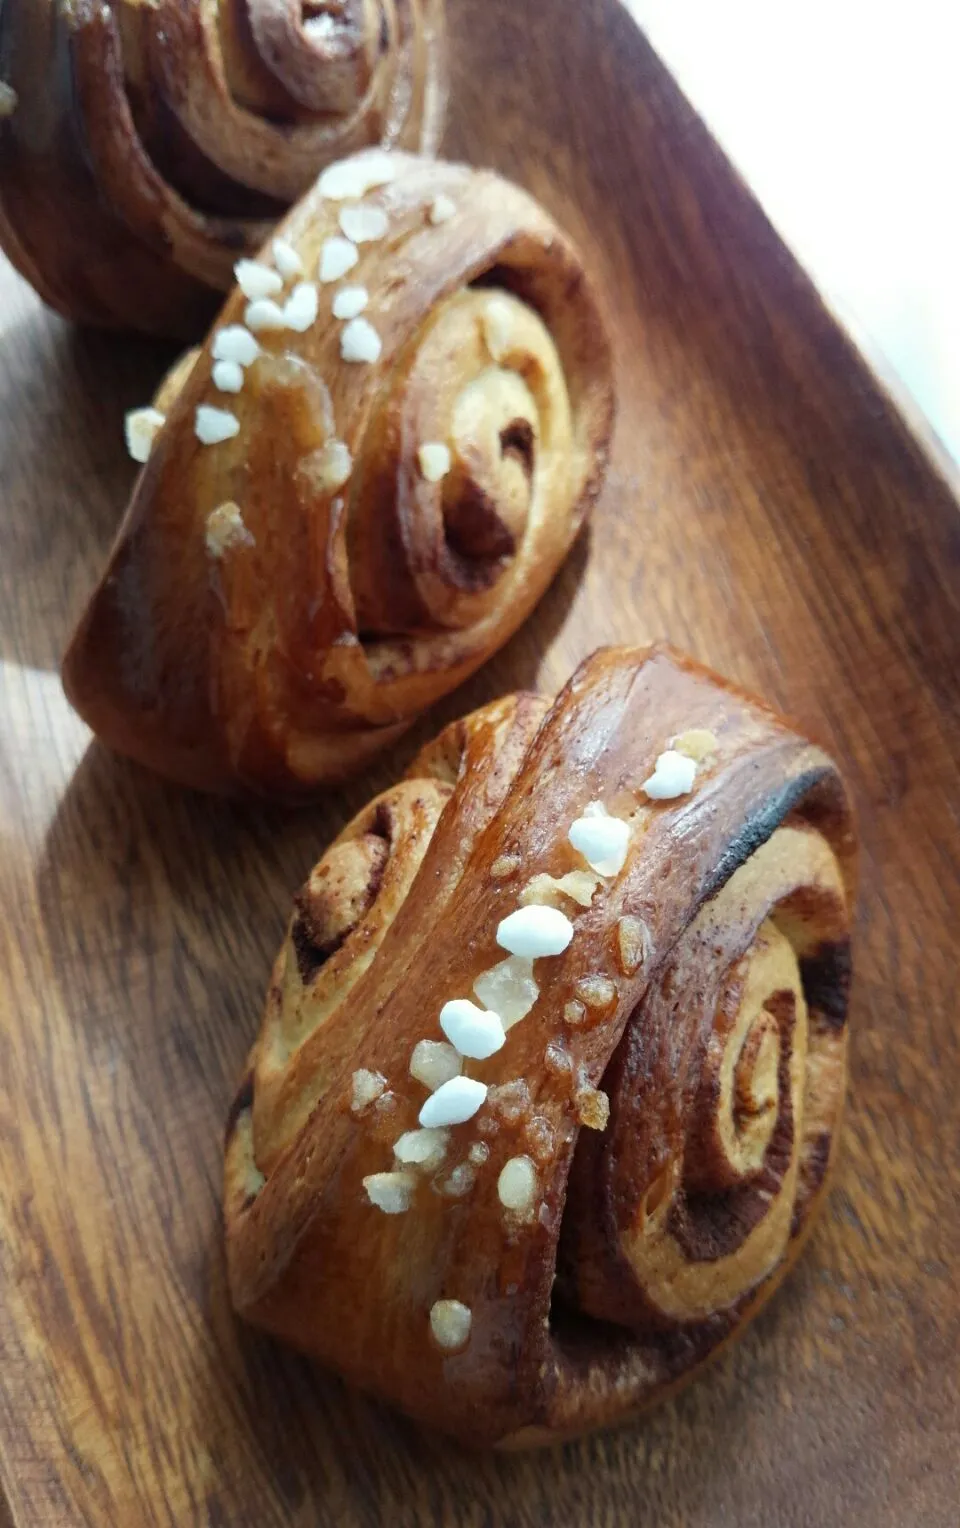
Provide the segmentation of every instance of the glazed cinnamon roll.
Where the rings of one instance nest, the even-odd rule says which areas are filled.
[[[442,0],[97,0],[20,0],[0,8],[0,244],[46,302],[76,321],[189,337],[202,333],[228,287],[237,255],[256,253],[272,226],[331,162],[373,143],[432,154],[439,140],[446,101]]]
[[[491,173],[374,151],[330,167],[259,261],[238,264],[239,285],[202,350],[184,359],[154,405],[127,420],[131,450],[146,463],[106,570],[66,657],[64,678],[72,702],[105,742],[182,782],[218,790],[239,786],[295,796],[348,774],[398,736],[423,709],[470,674],[516,630],[552,580],[600,487],[612,419],[611,356],[595,301],[574,248],[530,197]]]
[[[238,1312],[426,1423],[477,1445],[542,1443],[617,1419],[657,1400],[690,1376],[749,1320],[792,1264],[813,1222],[836,1146],[844,1094],[854,838],[846,792],[832,760],[759,703],[671,651],[615,649],[588,658],[554,702],[515,695],[454,725],[340,834],[302,888],[272,980],[261,1030],[227,1128],[225,1203],[229,1279]]]

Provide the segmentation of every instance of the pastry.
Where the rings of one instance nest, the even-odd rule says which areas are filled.
[[[19,0],[0,9],[0,244],[45,301],[72,320],[191,338],[203,333],[232,281],[232,265],[240,254],[255,254],[274,225],[328,164],[372,143],[433,153],[440,137],[446,97],[442,0],[149,0]]]
[[[545,1443],[621,1418],[669,1394],[744,1326],[791,1266],[812,1224],[835,1150],[844,1094],[854,836],[845,788],[831,760],[760,703],[668,649],[603,649],[584,662],[555,701],[513,695],[452,726],[342,832],[302,887],[273,975],[261,1030],[227,1126],[225,1212],[230,1289],[238,1312],[419,1419],[474,1445]]]
[[[613,407],[610,352],[594,297],[574,248],[533,199],[491,173],[374,149],[329,168],[259,260],[238,264],[238,285],[203,348],[182,362],[157,407],[128,419],[130,447],[146,463],[101,582],[68,651],[63,676],[73,704],[106,743],[179,781],[199,787],[298,795],[346,776],[396,738],[422,710],[469,675],[517,629],[543,593],[572,544],[603,478]]]

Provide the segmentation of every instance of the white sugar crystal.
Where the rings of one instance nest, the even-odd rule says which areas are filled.
[[[212,369],[212,379],[215,387],[221,391],[235,394],[240,392],[243,386],[244,378],[244,372],[242,367],[238,362],[224,360],[215,362]]]
[[[312,39],[321,40],[330,38],[336,30],[337,23],[335,16],[326,12],[316,16],[309,17],[303,21],[302,28],[305,35]]]
[[[328,491],[334,492],[348,481],[353,467],[353,460],[349,449],[344,442],[337,440],[328,440],[318,453],[318,468],[317,475],[321,486]]]
[[[239,506],[231,500],[222,504],[212,511],[207,518],[205,530],[205,544],[210,555],[218,559],[229,549],[244,546],[253,546],[256,541],[244,523]]]
[[[365,155],[360,166],[364,183],[365,192],[392,182],[400,172],[400,167],[396,159],[383,151],[373,151]]]
[[[503,1168],[498,1178],[497,1189],[499,1199],[506,1208],[519,1212],[529,1211],[533,1205],[537,1189],[537,1172],[533,1162],[528,1156],[522,1155],[510,1159]]]
[[[475,995],[483,1005],[498,1014],[505,1030],[525,1017],[537,1001],[539,990],[532,972],[532,960],[513,955],[509,957],[477,978],[473,988]]]
[[[488,350],[494,361],[501,360],[509,348],[513,334],[513,317],[509,304],[502,298],[492,297],[484,309],[483,322],[484,339]]]
[[[338,161],[327,167],[319,177],[318,188],[321,196],[333,200],[343,200],[362,197],[366,191],[366,184],[359,167],[354,160]]]
[[[351,1109],[353,1113],[360,1113],[381,1096],[386,1088],[386,1080],[381,1073],[364,1068],[360,1068],[353,1073]]]
[[[620,969],[626,975],[633,975],[647,959],[652,947],[650,932],[645,922],[639,917],[630,914],[619,917],[617,928],[617,941]]]
[[[590,906],[596,891],[601,882],[598,875],[588,870],[573,870],[558,879],[546,873],[535,875],[522,889],[519,896],[520,906],[539,905],[555,907],[560,906],[559,896],[567,896],[583,907]]]
[[[516,1078],[490,1089],[488,1100],[491,1110],[495,1114],[506,1124],[514,1125],[520,1122],[529,1112],[531,1104],[530,1089],[524,1078]]]
[[[299,333],[305,333],[316,320],[319,308],[319,299],[317,285],[311,282],[303,282],[295,286],[283,309],[284,316],[287,326]]]
[[[606,1129],[610,1115],[610,1104],[608,1095],[602,1091],[586,1085],[576,1094],[575,1104],[579,1121],[586,1128],[602,1131]]]
[[[372,151],[355,157],[339,161],[325,169],[319,178],[318,187],[321,196],[333,200],[360,199],[370,190],[394,179],[400,169],[396,161],[383,151]]]
[[[340,279],[357,264],[359,254],[356,246],[350,241],[339,236],[333,236],[325,241],[321,249],[319,264],[319,278],[322,283],[331,283]]]
[[[412,1076],[433,1092],[461,1072],[462,1059],[453,1046],[443,1041],[421,1040],[413,1049],[409,1070]]]
[[[260,353],[260,347],[253,334],[244,325],[229,325],[218,331],[213,338],[212,353],[214,360],[232,362],[244,367],[249,366]]]
[[[710,729],[694,728],[677,735],[669,741],[668,747],[675,750],[699,763],[704,761],[718,749],[718,739]]]
[[[372,325],[362,316],[349,321],[342,332],[340,346],[342,358],[347,362],[372,364],[379,359],[382,348],[380,337]]]
[[[618,875],[625,863],[630,835],[630,828],[628,823],[619,818],[607,815],[585,814],[573,823],[568,834],[569,842],[582,855],[593,870],[604,876]]]
[[[437,1300],[430,1310],[430,1325],[434,1338],[440,1347],[450,1351],[462,1348],[468,1341],[472,1323],[472,1314],[469,1307],[456,1300]]]
[[[223,442],[236,436],[240,428],[238,417],[228,411],[207,405],[201,405],[196,408],[195,425],[196,436],[203,444],[210,445]]]
[[[301,258],[295,248],[287,241],[281,238],[275,238],[272,244],[272,251],[275,264],[282,277],[291,278],[301,274],[303,270],[303,264]]]
[[[418,457],[421,474],[428,482],[435,483],[440,481],[449,473],[452,463],[451,452],[447,445],[437,442],[429,442],[419,446]]]
[[[590,906],[597,889],[600,884],[596,874],[581,870],[574,870],[567,873],[556,882],[557,890],[566,895],[583,907]]]
[[[451,219],[456,213],[456,204],[448,195],[440,194],[434,200],[429,211],[429,219],[432,225],[439,225]]]
[[[408,1166],[437,1167],[447,1152],[449,1136],[447,1129],[437,1129],[418,1129],[405,1132],[395,1143],[393,1148],[394,1154],[398,1161]]]
[[[503,1026],[498,1014],[482,1009],[467,999],[455,999],[444,1004],[439,1015],[439,1022],[442,1031],[460,1054],[471,1059],[486,1059],[497,1052],[504,1044],[505,1035]]]
[[[490,1153],[490,1149],[486,1142],[478,1141],[471,1146],[468,1154],[469,1162],[475,1166],[481,1166],[488,1160]]]
[[[418,1116],[420,1125],[426,1128],[444,1127],[463,1123],[473,1117],[481,1107],[487,1095],[487,1086],[477,1080],[462,1076],[455,1076],[440,1086],[424,1103]]]
[[[279,273],[257,261],[242,258],[234,265],[234,272],[241,291],[251,301],[274,296],[282,290],[283,280]]]
[[[340,213],[339,220],[340,227],[345,237],[357,245],[380,240],[386,233],[389,226],[389,220],[386,213],[379,207],[365,206],[345,207]]]
[[[577,983],[575,989],[576,997],[590,1008],[601,1009],[608,1007],[615,1001],[617,994],[616,986],[610,979],[596,974],[582,977]]]
[[[409,1208],[413,1191],[416,1185],[416,1177],[412,1172],[396,1171],[372,1174],[363,1179],[363,1186],[371,1203],[387,1214],[395,1214],[404,1212]]]
[[[245,308],[244,321],[249,329],[258,332],[284,330],[287,326],[287,320],[283,309],[269,297],[253,301]]]
[[[692,789],[697,769],[696,761],[673,749],[661,753],[657,759],[653,774],[644,781],[641,788],[649,798],[656,800],[672,799],[687,793]]]
[[[368,306],[369,296],[367,288],[360,286],[352,286],[343,288],[335,294],[332,304],[332,312],[334,317],[341,320],[348,320],[358,316]]]
[[[467,1162],[458,1164],[448,1176],[442,1187],[443,1194],[448,1197],[459,1198],[463,1197],[470,1192],[474,1185],[476,1177],[475,1167]]]
[[[165,416],[155,408],[146,407],[129,411],[125,417],[125,438],[127,449],[133,460],[141,464],[147,461],[157,435],[165,422]]]
[[[500,922],[497,931],[497,943],[512,954],[534,959],[561,954],[568,946],[573,936],[573,925],[563,913],[553,908],[535,905],[519,909]]]

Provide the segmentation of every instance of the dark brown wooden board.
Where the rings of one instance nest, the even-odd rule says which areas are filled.
[[[960,853],[960,516],[957,504],[615,0],[553,0],[547,5],[451,0],[454,83],[448,152],[493,165],[528,185],[582,241],[614,317],[621,410],[612,470],[593,524],[535,618],[494,662],[370,775],[299,815],[207,801],[170,788],[94,746],[60,694],[57,661],[116,525],[134,470],[122,451],[121,412],[147,397],[169,354],[143,341],[71,332],[5,270],[1,280],[0,782],[3,985],[0,1043],[0,1518],[9,1528],[358,1525],[636,1525],[755,1528],[956,1528],[959,1496],[960,1028],[956,1023]],[[516,685],[554,687],[596,643],[664,635],[786,707],[840,755],[859,801],[864,846],[850,1103],[842,1160],[829,1207],[799,1270],[742,1342],[681,1397],[643,1422],[550,1453],[474,1458],[410,1426],[234,1321],[226,1301],[219,1218],[221,1124],[259,1009],[292,891],[330,834],[443,718]]]

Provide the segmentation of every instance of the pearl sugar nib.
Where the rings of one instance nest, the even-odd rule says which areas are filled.
[[[442,1084],[426,1101],[419,1112],[419,1124],[425,1128],[438,1128],[464,1123],[475,1115],[484,1103],[487,1093],[487,1086],[477,1080],[463,1076],[457,1076]]]
[[[418,453],[418,460],[421,473],[425,480],[431,483],[438,483],[449,473],[452,462],[451,453],[448,446],[440,442],[428,442],[420,446]]]
[[[473,1059],[487,1059],[501,1049],[505,1040],[505,1031],[499,1016],[494,1012],[483,1010],[467,999],[455,999],[444,1004],[439,1017],[440,1028],[461,1055]]]
[[[409,1208],[413,1192],[416,1186],[416,1176],[412,1172],[402,1171],[373,1173],[363,1179],[363,1186],[371,1203],[386,1214],[403,1213]]]
[[[335,318],[345,321],[355,318],[366,309],[369,301],[369,292],[364,286],[349,286],[341,289],[334,296],[331,307],[332,313]]]
[[[531,960],[512,955],[479,976],[474,983],[473,990],[482,1005],[498,1014],[505,1030],[526,1017],[537,1001],[539,990],[533,975],[533,965]]]
[[[653,772],[642,784],[641,788],[651,800],[672,800],[691,791],[697,771],[697,764],[695,760],[673,749],[669,749],[659,755]]]
[[[597,874],[605,876],[618,875],[626,860],[630,834],[629,824],[619,818],[589,811],[576,820],[569,830],[568,837],[571,844]]]
[[[500,922],[497,931],[497,943],[511,954],[531,959],[560,955],[570,944],[574,932],[572,922],[560,910],[540,905],[533,905],[519,909]]]
[[[325,198],[336,201],[347,200],[359,200],[369,191],[393,180],[398,172],[398,162],[383,150],[372,150],[357,156],[338,161],[326,168],[320,176],[317,185],[320,195]]]
[[[207,518],[205,532],[205,541],[208,553],[215,558],[221,558],[227,551],[255,545],[255,539],[244,523],[241,510],[234,501],[226,501],[213,510]]]
[[[520,1213],[528,1212],[532,1207],[535,1199],[537,1187],[537,1174],[535,1164],[527,1155],[512,1158],[505,1164],[499,1176],[497,1185],[498,1197],[505,1208]]]
[[[407,1167],[420,1167],[431,1169],[439,1165],[446,1154],[449,1136],[448,1131],[442,1128],[418,1129],[405,1132],[395,1143],[393,1149],[397,1161]]]
[[[717,737],[711,730],[704,728],[691,728],[669,740],[668,747],[695,760],[699,765],[715,754],[719,746]]]
[[[365,1068],[361,1068],[354,1072],[352,1079],[351,1110],[355,1113],[360,1113],[382,1096],[386,1087],[386,1079],[379,1073]]]
[[[195,423],[195,432],[198,439],[205,445],[217,444],[235,437],[239,432],[240,427],[238,418],[228,411],[207,405],[201,405],[196,408]]]
[[[379,358],[382,348],[381,340],[376,330],[364,317],[358,317],[347,323],[341,335],[340,349],[342,360],[352,363],[374,364]]]
[[[345,237],[357,245],[382,239],[389,227],[387,215],[382,208],[370,206],[350,206],[343,209],[340,214],[339,221],[340,227]]]
[[[245,323],[248,329],[256,332],[279,331],[287,328],[287,320],[284,309],[271,298],[253,300],[247,305],[244,315]]]
[[[303,282],[295,286],[283,309],[284,318],[287,326],[300,334],[306,332],[316,320],[319,308],[319,299],[316,285],[311,282]]]
[[[442,1187],[442,1191],[445,1196],[453,1198],[461,1198],[466,1196],[473,1188],[476,1178],[476,1169],[470,1162],[459,1163],[448,1176]]]
[[[461,1072],[462,1060],[458,1052],[448,1042],[423,1039],[416,1044],[412,1053],[409,1068],[410,1073],[418,1082],[434,1092]]]
[[[334,492],[348,481],[353,469],[352,456],[346,444],[339,440],[331,439],[318,452],[318,478],[323,488],[329,492]]]
[[[349,240],[339,236],[333,236],[325,241],[321,249],[318,270],[320,281],[325,284],[338,281],[356,265],[359,258],[357,247]]]
[[[240,392],[243,386],[244,378],[244,372],[242,367],[238,362],[226,360],[214,361],[212,369],[212,379],[215,387],[220,391],[236,394]]]
[[[454,1351],[465,1346],[469,1338],[472,1322],[472,1315],[469,1307],[456,1300],[438,1300],[433,1305],[430,1312],[430,1325],[433,1336],[438,1345],[445,1350]]]
[[[165,422],[165,416],[155,408],[145,407],[128,412],[125,417],[125,439],[128,452],[134,461],[142,465],[147,461],[157,435]]]
[[[303,274],[303,263],[296,249],[287,241],[281,238],[275,238],[272,244],[274,262],[279,273],[285,278],[291,278]]]
[[[235,264],[234,271],[238,285],[245,296],[251,301],[275,296],[282,290],[283,280],[280,274],[257,261],[248,259],[241,259]]]
[[[217,331],[213,339],[212,354],[214,360],[232,362],[243,367],[251,365],[260,353],[260,347],[253,334],[244,325],[229,325]]]

